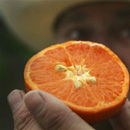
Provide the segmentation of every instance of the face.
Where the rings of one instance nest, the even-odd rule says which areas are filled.
[[[56,30],[56,41],[58,42],[62,42],[70,40],[87,40],[102,43],[104,44],[113,50],[122,60],[130,71],[130,21],[130,4],[122,3],[104,3],[100,4],[91,4],[74,8],[66,13],[62,18],[59,23]]]

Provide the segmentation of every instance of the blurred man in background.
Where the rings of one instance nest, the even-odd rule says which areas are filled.
[[[49,2],[33,3],[30,7],[30,3],[26,4],[24,8],[16,2],[17,7],[19,7],[16,11],[24,10],[18,13],[14,11],[15,9],[10,8],[10,4],[7,4],[4,15],[6,20],[8,24],[20,38],[24,40],[30,47],[35,48],[39,50],[46,46],[51,45],[47,42],[51,42],[52,38],[52,34],[51,27],[53,27],[54,38],[55,42],[52,43],[59,43],[70,40],[88,40],[105,44],[107,46],[113,50],[124,62],[130,71],[130,59],[129,55],[130,49],[130,1],[89,1],[81,0],[85,2],[77,1]],[[42,113],[44,108],[42,104],[43,102],[39,96],[39,92],[35,91],[30,92],[26,94],[19,90],[15,90],[9,95],[8,99],[13,112],[13,115],[16,129],[20,130],[21,129],[46,129],[63,129],[61,130],[68,129],[78,129],[82,130],[87,129],[94,129],[86,123],[76,115],[71,114],[71,111],[61,102],[50,95],[46,93],[40,92],[40,93],[45,100],[43,105],[49,104],[46,109],[47,109],[48,113],[45,119],[42,119]],[[108,129],[125,130],[130,130],[130,103],[128,99],[126,103],[118,115],[110,119],[111,125],[107,121],[99,124],[101,125],[92,127],[102,129],[107,129],[105,126],[109,127]],[[52,110],[53,101],[57,101],[60,105],[54,110]],[[33,96],[38,100],[33,104],[29,103],[29,99]],[[37,111],[41,111],[38,116],[34,109],[41,104],[41,108]],[[57,111],[57,115],[53,117],[48,114],[54,112]],[[66,113],[68,118],[63,117],[61,113]],[[56,119],[55,124],[51,124],[52,119]],[[23,102],[23,96],[25,100]],[[15,110],[17,105],[17,111]],[[43,4],[45,8],[43,8]],[[71,124],[68,122],[72,122]]]

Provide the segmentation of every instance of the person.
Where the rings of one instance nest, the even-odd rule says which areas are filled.
[[[130,59],[129,55],[130,49],[130,1],[104,1],[97,1],[95,2],[87,2],[82,4],[78,4],[72,7],[67,9],[60,14],[55,21],[53,26],[53,30],[55,37],[55,42],[59,43],[70,40],[88,40],[105,44],[107,46],[113,50],[120,57],[130,71]],[[92,126],[85,122],[77,115],[68,108],[65,104],[55,97],[45,92],[39,90],[35,90],[25,93],[20,90],[14,90],[9,94],[8,99],[13,115],[15,129],[18,130],[92,130],[97,127]],[[111,129],[118,130],[130,130],[130,106],[129,95],[126,102],[118,114],[113,117],[109,119],[112,127]]]

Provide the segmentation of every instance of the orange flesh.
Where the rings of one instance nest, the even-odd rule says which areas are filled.
[[[31,80],[31,81],[37,89],[43,90],[50,93],[63,100],[63,101],[70,102],[73,104],[84,107],[88,107],[103,106],[104,104],[108,104],[115,100],[119,97],[123,90],[122,88],[124,81],[124,73],[121,67],[117,62],[118,58],[114,55],[110,53],[101,46],[85,44],[83,43],[80,43],[76,44],[68,44],[64,46],[60,46],[60,44],[57,48],[53,48],[43,52],[45,53],[41,53],[39,57],[32,61],[30,68],[29,76]],[[75,69],[75,75],[81,76],[84,72],[83,71],[79,74],[77,68],[76,70],[76,66],[80,66],[82,67],[85,65],[88,70],[90,75],[96,77],[96,82],[89,82],[81,83],[80,87],[78,88],[77,89],[72,78],[66,78],[66,71],[58,71],[54,68],[58,65],[62,65],[66,67],[71,67],[72,65]]]

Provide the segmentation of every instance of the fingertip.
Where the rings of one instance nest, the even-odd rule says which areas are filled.
[[[44,101],[40,94],[38,90],[34,90],[29,92],[25,95],[24,100],[25,104],[31,113],[36,116],[36,114],[37,116],[44,107]]]
[[[23,91],[19,90],[15,89],[17,90],[13,90],[8,96],[7,99],[9,104],[12,111],[15,111],[16,109],[20,104],[23,99],[23,98],[25,94]]]

